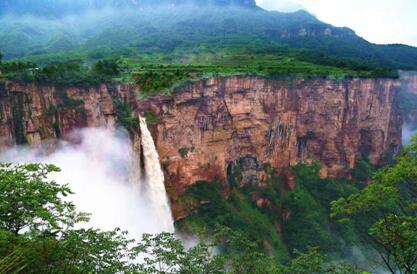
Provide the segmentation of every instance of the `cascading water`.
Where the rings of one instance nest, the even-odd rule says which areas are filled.
[[[155,202],[153,204],[155,214],[162,223],[165,231],[172,232],[174,231],[172,214],[166,193],[164,182],[164,175],[160,165],[159,156],[152,137],[147,125],[146,120],[141,116],[140,119],[141,140],[144,165],[144,176],[146,185],[145,192],[148,199]]]
[[[131,141],[126,132],[95,128],[84,129],[74,132],[76,144],[61,142],[55,151],[48,154],[44,150],[25,147],[16,147],[0,154],[0,161],[16,163],[33,162],[50,163],[59,166],[62,171],[51,176],[51,178],[61,184],[68,184],[75,194],[69,197],[76,205],[79,211],[91,213],[91,221],[85,226],[110,230],[116,227],[127,230],[133,238],[140,239],[143,233],[173,232],[173,222],[164,186],[164,178],[159,163],[157,153],[145,121],[141,119],[142,138],[145,169],[141,178],[140,166],[137,155],[135,155]],[[139,190],[141,185],[145,185],[143,193]]]

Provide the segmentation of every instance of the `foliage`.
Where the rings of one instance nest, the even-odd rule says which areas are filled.
[[[123,127],[128,130],[130,130],[138,128],[139,124],[138,119],[132,116],[133,111],[131,106],[127,103],[122,101],[120,98],[116,97],[113,98],[113,103],[116,109],[116,113],[117,121],[118,125]]]
[[[337,28],[322,22],[306,12],[284,13],[270,12],[255,8],[243,8],[205,5],[204,8],[198,7],[193,8],[156,6],[140,9],[138,17],[138,8],[127,10],[118,7],[111,12],[99,10],[92,16],[86,9],[86,5],[81,5],[84,9],[74,12],[74,4],[58,10],[63,12],[58,14],[72,14],[70,22],[66,17],[57,16],[57,4],[50,4],[53,8],[43,9],[39,14],[39,7],[44,5],[40,3],[27,5],[23,9],[38,16],[0,16],[0,23],[5,31],[0,31],[0,47],[5,53],[7,59],[24,58],[44,64],[60,61],[95,60],[105,57],[121,56],[145,59],[150,55],[158,55],[167,62],[175,60],[188,64],[197,59],[206,60],[213,56],[217,59],[226,50],[239,51],[244,55],[248,54],[275,55],[285,54],[289,48],[299,50],[301,60],[341,68],[348,67],[355,71],[364,70],[368,72],[368,77],[395,73],[392,69],[411,69],[416,67],[416,48],[400,45],[374,45],[357,36],[348,28]],[[306,30],[308,35],[298,35],[300,30]],[[16,12],[16,14],[24,14],[27,12]],[[330,35],[324,34],[330,29]]]
[[[53,233],[60,230],[64,227],[72,224],[77,221],[85,219],[83,215],[75,214],[75,208],[74,204],[61,200],[59,196],[66,196],[71,194],[70,189],[66,186],[62,186],[53,181],[46,184],[45,181],[47,175],[52,172],[59,172],[58,168],[52,165],[28,164],[30,165],[0,165],[0,172],[1,183],[0,188],[1,195],[0,214],[0,229],[12,232],[17,235],[24,229],[46,231]]]
[[[361,245],[358,237],[358,233],[354,225],[342,225],[330,219],[330,202],[341,197],[346,197],[358,191],[358,186],[346,180],[328,179],[322,179],[319,175],[320,166],[316,164],[309,166],[299,164],[293,170],[296,180],[297,188],[287,194],[284,203],[284,208],[290,215],[288,219],[283,224],[283,236],[290,250],[294,250],[307,251],[307,246],[316,246],[321,248],[324,252],[338,254],[342,257],[348,256],[350,247],[356,245]]]
[[[21,252],[15,251],[10,254],[0,259],[0,273],[11,273],[16,274],[22,272],[27,266],[27,265]]]
[[[185,79],[190,79],[190,74],[183,70],[177,70],[173,72],[169,71],[162,71],[158,72],[152,70],[141,73],[137,73],[132,76],[135,81],[135,84],[139,86],[141,92],[144,96],[156,93],[169,93],[171,88],[177,83]]]
[[[155,115],[151,114],[153,113],[145,112],[145,116],[144,114],[146,120],[148,124],[153,125],[158,124],[159,120],[160,120],[159,116]]]
[[[219,256],[213,256],[209,246],[203,243],[198,244],[188,250],[186,250],[181,240],[175,238],[172,234],[166,233],[162,233],[157,235],[152,235],[144,234],[141,242],[140,242],[135,249],[144,256],[144,263],[140,263],[138,269],[140,273],[158,274],[181,273],[186,274],[221,273],[225,273],[224,266],[224,260]]]
[[[119,75],[120,71],[119,65],[115,61],[103,60],[99,60],[94,64],[93,69],[94,74],[99,75],[113,77]]]
[[[33,82],[47,84],[53,84],[59,86],[76,86],[85,87],[96,86],[107,82],[111,82],[113,78],[118,76],[120,72],[118,66],[115,62],[105,61],[98,61],[95,65],[91,67],[83,65],[77,62],[69,62],[65,63],[51,64],[41,67],[31,62],[7,62],[0,65],[6,77],[24,83]]]
[[[190,148],[186,147],[183,147],[179,149],[178,152],[181,156],[182,158],[186,158],[187,157],[189,152],[190,152]]]
[[[318,273],[341,274],[358,274],[364,272],[361,272],[353,266],[348,264],[344,262],[332,263],[330,264],[326,263],[328,259],[323,255],[319,252],[317,248],[308,248],[305,254],[298,251],[295,252],[296,256],[286,268],[285,273],[303,274]]]
[[[384,262],[393,272],[395,268],[402,270],[405,273],[416,273],[417,249],[417,218],[414,216],[399,216],[394,214],[390,214],[377,222],[371,227],[369,233],[375,240],[377,244],[384,248],[384,254],[382,258]]]
[[[376,170],[376,167],[372,165],[369,161],[363,158],[360,158],[355,165],[355,167],[351,170],[351,174],[354,180],[358,181],[359,182],[368,182],[371,177],[372,177]]]
[[[414,137],[412,145],[406,148],[397,159],[397,162],[392,166],[384,168],[377,172],[373,178],[372,183],[360,192],[345,198],[340,199],[332,203],[332,215],[342,220],[356,219],[365,215],[370,220],[370,224],[365,228],[369,236],[376,242],[375,247],[380,254],[382,261],[391,273],[415,273],[417,265],[416,255],[417,253],[417,233],[416,226],[417,218],[416,214],[417,196],[417,153],[417,138]]]
[[[186,249],[181,241],[172,234],[144,235],[140,243],[127,239],[127,233],[116,229],[112,231],[102,231],[91,228],[74,228],[78,223],[89,221],[86,214],[77,212],[74,205],[63,200],[72,191],[66,186],[61,186],[47,179],[50,172],[59,172],[58,168],[52,165],[35,164],[19,165],[1,164],[0,169],[0,188],[2,195],[0,202],[0,272],[5,273],[146,273],[182,273],[187,274],[202,273],[206,274],[231,273],[269,273],[274,274],[311,273],[316,271],[320,273],[356,273],[355,269],[343,263],[327,264],[326,259],[315,249],[311,249],[306,253],[296,253],[295,259],[286,264],[280,264],[274,256],[269,256],[259,251],[257,242],[232,229],[219,227],[212,235],[211,245],[203,241],[190,249]],[[190,191],[195,197],[200,197],[208,192],[210,197],[218,199],[224,196],[209,185],[201,184],[206,189],[195,188]],[[220,253],[213,251],[217,249]]]
[[[201,181],[194,184],[189,187],[185,195],[181,196],[181,201],[188,210],[190,215],[186,218],[178,222],[177,225],[180,229],[193,232],[204,237],[215,234],[214,228],[218,226],[223,226],[240,232],[246,238],[254,244],[254,249],[259,252],[263,252],[267,251],[274,255],[279,260],[284,262],[288,260],[288,253],[280,238],[280,236],[275,227],[274,219],[257,207],[251,199],[249,193],[243,193],[237,190],[233,190],[227,200],[222,192],[222,183],[218,181],[210,182]]]
[[[144,235],[142,240],[135,248],[139,254],[145,255],[144,262],[138,264],[136,270],[140,273],[177,273],[192,274],[197,273],[212,274],[223,273],[236,274],[240,273],[257,274],[306,274],[315,272],[320,273],[354,274],[359,273],[355,268],[343,262],[328,264],[327,258],[319,253],[317,249],[311,249],[306,253],[297,252],[296,258],[286,265],[278,263],[273,257],[268,256],[261,252],[257,251],[256,245],[241,234],[228,228],[221,227],[216,230],[214,237],[214,244],[207,244],[202,242],[191,248],[186,250],[181,240],[175,238],[172,234],[166,233],[155,235]],[[224,252],[216,254],[212,251],[216,246]]]
[[[73,204],[64,200],[71,192],[67,185],[62,186],[53,181],[47,180],[49,173],[60,171],[57,167],[52,165],[34,164],[18,165],[0,164],[0,188],[1,192],[0,207],[0,267],[18,273],[22,271],[26,273],[113,273],[127,270],[130,253],[127,246],[132,242],[125,238],[125,234],[117,230],[107,232],[91,229],[74,229],[76,224],[88,221],[88,216],[84,213],[77,212]]]
[[[345,197],[357,192],[360,186],[344,180],[321,179],[318,174],[320,165],[297,165],[293,170],[297,183],[297,189],[290,191],[286,190],[282,180],[270,165],[264,165],[264,170],[268,174],[266,186],[241,186],[242,174],[237,165],[229,176],[229,183],[232,187],[226,200],[222,193],[222,182],[198,182],[190,186],[180,200],[184,207],[188,209],[190,215],[177,224],[180,229],[189,230],[202,235],[213,233],[212,228],[218,225],[223,225],[241,233],[255,245],[253,249],[275,255],[278,260],[287,262],[289,256],[295,256],[294,250],[308,252],[308,246],[318,247],[327,254],[332,254],[341,257],[351,257],[351,246],[361,246],[368,243],[366,239],[362,238],[358,229],[362,224],[361,222],[343,225],[330,218],[330,202],[341,197]],[[261,206],[256,202],[263,198],[267,203]],[[273,228],[278,226],[282,227],[279,232]]]

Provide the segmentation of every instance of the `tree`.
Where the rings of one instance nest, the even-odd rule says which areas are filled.
[[[22,165],[16,165],[6,164],[0,166],[0,178],[1,182],[0,187],[1,198],[0,207],[0,229],[12,232],[17,235],[24,229],[31,231],[48,231],[52,234],[55,234],[66,226],[71,226],[75,223],[86,220],[87,215],[75,212],[75,204],[62,200],[60,196],[65,197],[72,193],[68,186],[62,186],[53,181],[45,182],[48,174],[59,171],[58,167],[51,165],[32,164]]]
[[[306,253],[295,251],[295,258],[290,261],[286,264],[279,263],[278,258],[273,257],[257,251],[256,243],[250,241],[238,232],[224,227],[217,230],[216,236],[219,241],[217,245],[225,250],[225,256],[227,264],[228,273],[233,274],[247,273],[254,274],[308,274],[312,273],[333,274],[357,274],[361,273],[354,267],[344,262],[328,263],[328,258],[319,252],[318,248],[308,248]]]
[[[63,186],[47,179],[51,172],[58,172],[59,168],[53,165],[35,164],[18,165],[0,164],[0,273],[69,273],[73,274],[94,273],[145,273],[168,274],[172,273],[187,274],[256,273],[287,274],[294,273],[305,274],[313,272],[348,274],[356,271],[345,264],[326,264],[326,259],[315,248],[306,253],[297,253],[297,258],[286,265],[280,264],[277,259],[258,251],[256,243],[252,242],[237,232],[227,228],[219,229],[212,244],[207,244],[203,241],[190,249],[185,248],[182,241],[176,238],[173,234],[163,233],[156,235],[144,234],[141,242],[137,243],[127,238],[127,233],[117,229],[106,231],[90,228],[75,228],[78,224],[88,222],[88,215],[76,211],[75,205],[65,200],[72,192],[67,185]]]
[[[303,253],[296,251],[296,258],[292,260],[290,264],[286,267],[282,273],[289,274],[308,274],[312,273],[345,274],[357,274],[361,273],[358,269],[344,262],[341,262],[328,264],[326,256],[322,255],[317,248],[309,248],[307,252]]]
[[[104,60],[105,61],[99,60],[94,65],[93,69],[94,73],[95,73],[102,76],[116,76],[120,74],[120,70],[119,66],[116,61]]]
[[[53,181],[47,179],[50,172],[58,172],[59,168],[53,165],[33,164],[20,165],[0,164],[0,273],[18,273],[22,271],[26,273],[117,273],[131,269],[130,259],[135,257],[134,253],[130,247],[131,241],[126,238],[126,233],[116,229],[112,231],[104,232],[94,229],[74,229],[75,225],[89,220],[87,214],[77,212],[74,204],[63,199],[72,193],[68,186],[62,186]]]
[[[377,172],[373,178],[372,183],[360,192],[352,195],[347,198],[340,199],[332,203],[332,216],[338,218],[342,221],[347,221],[357,218],[366,218],[371,221],[371,225],[366,228],[368,236],[372,238],[375,244],[375,248],[379,253],[383,263],[391,273],[404,273],[409,274],[417,272],[417,136],[415,136],[410,146],[404,149],[397,159],[396,163],[392,166],[384,168]]]
[[[159,274],[168,274],[172,273],[189,274],[207,274],[225,273],[224,266],[224,262],[220,256],[212,256],[208,245],[201,243],[187,250],[185,248],[181,240],[177,239],[171,233],[162,233],[157,235],[152,235],[144,234],[141,242],[137,245],[136,250],[144,256],[144,262],[138,265],[138,269],[140,273]]]

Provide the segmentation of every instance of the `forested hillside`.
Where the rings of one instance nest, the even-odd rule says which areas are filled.
[[[371,69],[380,67],[386,69],[412,69],[417,67],[417,52],[415,48],[403,45],[374,45],[359,37],[349,28],[337,28],[320,21],[305,11],[291,13],[269,12],[255,6],[253,1],[126,1],[45,1],[21,0],[2,2],[0,22],[0,48],[6,59],[22,59],[45,63],[69,60],[84,61],[123,56],[142,63],[151,61],[159,63],[196,64],[219,63],[218,59],[225,54],[231,54],[235,57],[259,58],[258,56],[294,56],[299,60],[317,64],[358,69]]]

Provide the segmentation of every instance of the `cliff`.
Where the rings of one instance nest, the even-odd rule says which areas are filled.
[[[346,176],[361,155],[367,156],[373,164],[382,164],[398,152],[401,146],[401,131],[402,119],[397,106],[397,95],[400,85],[399,81],[387,79],[358,79],[339,81],[317,79],[288,81],[257,78],[214,78],[188,84],[175,92],[172,97],[154,96],[142,102],[136,99],[136,90],[127,85],[103,85],[98,88],[60,88],[51,86],[23,85],[7,82],[0,85],[0,147],[5,147],[20,144],[35,146],[54,143],[57,138],[71,140],[70,132],[76,128],[83,127],[114,126],[121,113],[120,106],[132,112],[132,117],[137,117],[138,113],[157,116],[157,122],[150,127],[166,174],[166,183],[169,194],[173,200],[185,190],[186,186],[200,180],[211,180],[218,178],[227,181],[227,176],[238,162],[244,176],[239,184],[262,184],[265,176],[262,170],[262,164],[269,163],[280,170],[300,162],[319,161],[323,163],[322,176]],[[140,133],[136,126],[130,129],[138,150]]]
[[[368,157],[373,164],[381,164],[398,152],[401,145],[401,130],[402,120],[397,107],[398,82],[391,80],[354,80],[340,81],[318,80],[277,81],[254,78],[237,78],[221,79],[217,78],[188,85],[171,98],[152,98],[145,104],[139,107],[160,117],[160,122],[153,129],[154,135],[160,156],[168,174],[167,184],[174,188],[174,193],[181,193],[186,185],[191,184],[198,180],[212,180],[215,176],[226,181],[227,173],[232,167],[233,161],[240,160],[246,176],[241,183],[262,183],[264,176],[261,165],[266,162],[279,169],[301,162],[321,161],[324,165],[322,172],[322,176],[346,176],[349,169],[353,167],[362,154]]]

